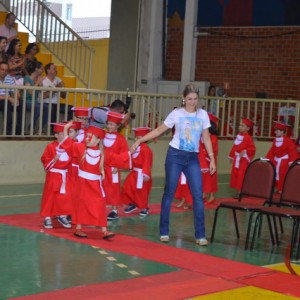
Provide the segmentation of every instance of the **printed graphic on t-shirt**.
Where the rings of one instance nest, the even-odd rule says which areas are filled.
[[[191,117],[180,117],[179,120],[179,149],[181,150],[193,152],[197,152],[198,147],[199,143],[199,140],[203,125],[202,123],[203,123],[199,118]]]

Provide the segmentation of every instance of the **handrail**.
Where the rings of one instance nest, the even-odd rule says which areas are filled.
[[[1,4],[9,11],[13,12],[18,20],[36,37],[37,41],[41,44],[65,66],[69,69],[71,73],[83,83],[85,87],[89,88],[91,83],[92,75],[93,57],[95,51],[75,32],[54,13],[47,7],[46,3],[39,0],[10,0],[8,4],[5,2]]]
[[[34,103],[38,103],[43,104],[44,92],[50,92],[50,98],[57,92],[59,100],[58,109],[62,104],[66,105],[66,110],[62,113],[56,113],[56,121],[66,121],[70,119],[68,112],[69,106],[83,106],[90,107],[110,105],[114,100],[119,99],[125,102],[128,96],[127,91],[122,92],[118,91],[108,91],[92,89],[39,87],[0,85],[0,89],[4,89],[6,94],[3,117],[0,114],[0,136],[9,138],[16,137],[50,137],[50,124],[46,128],[42,128],[42,120],[44,112],[41,105],[39,112],[40,119],[35,129],[33,125],[34,111]],[[298,135],[298,130],[300,123],[300,101],[292,100],[268,99],[246,98],[230,98],[202,97],[198,104],[200,105],[220,118],[219,125],[220,132],[219,137],[221,138],[232,139],[238,132],[238,127],[241,117],[246,117],[253,120],[256,123],[255,130],[252,134],[257,140],[266,140],[274,138],[273,125],[274,120],[284,119],[293,126],[289,133],[296,138]],[[130,121],[130,127],[135,127],[146,126],[154,128],[160,125],[172,109],[181,105],[181,96],[172,94],[162,94],[130,92],[131,102],[130,111],[135,113],[136,117]],[[13,131],[12,135],[6,135],[6,131],[8,106],[8,95],[10,90],[17,91],[21,96],[20,100],[21,114],[16,114],[19,109],[15,104],[13,107]],[[33,93],[33,101],[26,113],[26,95],[33,90],[37,92]],[[19,116],[20,134],[16,136],[16,126]],[[51,104],[47,113],[50,115],[52,107]],[[126,136],[130,135],[130,130],[126,130]],[[164,135],[171,136],[171,130]],[[65,98],[60,97],[63,93],[67,94]]]

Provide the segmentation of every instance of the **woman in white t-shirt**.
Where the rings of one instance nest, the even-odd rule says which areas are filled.
[[[161,205],[160,228],[160,241],[165,242],[169,242],[169,224],[171,205],[181,172],[185,174],[190,188],[193,199],[194,221],[196,243],[203,246],[208,244],[205,233],[204,207],[202,193],[202,182],[201,171],[198,158],[199,146],[199,140],[202,135],[204,144],[211,158],[210,163],[210,173],[212,174],[216,171],[216,167],[209,132],[210,123],[208,115],[206,111],[202,109],[197,109],[197,105],[199,100],[198,90],[194,85],[189,84],[184,87],[183,94],[182,107],[174,109],[167,117],[161,125],[134,143],[130,149],[133,154],[139,145],[139,144],[160,136],[161,134],[175,126],[175,133],[170,143],[165,163],[165,173],[166,179],[164,192]]]

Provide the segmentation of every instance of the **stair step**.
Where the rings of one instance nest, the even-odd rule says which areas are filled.
[[[74,76],[63,76],[62,79],[64,81],[65,85],[65,87],[70,88],[76,88],[76,77]]]
[[[41,62],[43,65],[43,66],[47,65],[47,64],[52,62],[52,55],[47,53],[43,53],[39,52],[36,56],[37,60]]]

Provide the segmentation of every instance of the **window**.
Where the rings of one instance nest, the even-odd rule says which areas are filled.
[[[72,4],[67,4],[66,7],[66,19],[67,21],[71,21],[72,19]]]

